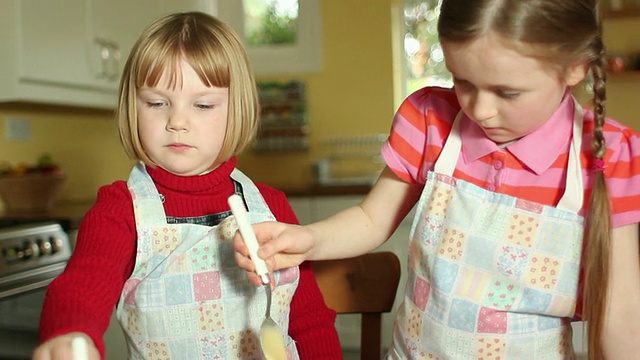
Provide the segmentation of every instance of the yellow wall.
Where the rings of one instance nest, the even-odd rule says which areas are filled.
[[[640,131],[639,101],[640,97],[640,71],[633,74],[609,74],[607,82],[607,115],[620,121]],[[636,31],[640,25],[640,18],[618,18],[604,20],[603,34],[608,53],[612,54],[617,53],[621,54],[640,53],[640,31]],[[579,101],[587,106],[590,102],[591,95],[587,94],[582,91],[577,91]]]
[[[14,118],[31,120],[32,139],[28,141],[6,140],[5,120],[0,127],[0,161],[7,161],[13,165],[23,162],[34,164],[42,153],[50,153],[67,175],[68,180],[59,197],[60,201],[69,202],[79,202],[94,199],[100,186],[126,176],[130,170],[133,162],[127,158],[120,145],[116,124],[113,120],[112,112],[36,105],[4,105],[0,106],[0,119]]]
[[[240,158],[240,167],[254,179],[279,187],[305,186],[311,183],[311,164],[321,139],[333,136],[388,132],[394,110],[391,4],[397,1],[348,0],[350,1],[322,1],[322,33],[324,49],[324,64],[322,73],[262,80],[280,80],[299,79],[305,81],[307,86],[312,152],[297,154],[256,154],[249,151]],[[121,148],[111,112],[45,106],[0,104],[0,161],[8,161],[13,164],[23,161],[34,162],[42,152],[50,152],[70,178],[60,197],[60,202],[74,202],[94,199],[99,186],[120,179],[126,179],[132,164]],[[640,129],[640,120],[637,115],[640,79],[632,80],[612,80],[609,89],[609,114]],[[640,20],[618,20],[606,28],[607,40],[613,50],[640,50],[640,39],[637,30]],[[33,139],[27,142],[7,141],[5,134],[5,119],[11,117],[31,119]],[[629,36],[637,37],[624,42]]]
[[[312,183],[311,161],[316,157],[319,140],[332,136],[377,133],[388,133],[394,111],[393,96],[393,75],[390,1],[351,0],[347,1],[322,1],[322,39],[324,47],[323,69],[321,73],[298,77],[306,83],[309,113],[311,153],[256,154],[250,151],[240,158],[240,168],[253,178],[273,185],[289,187]]]
[[[607,114],[633,127],[637,130],[640,130],[640,117],[639,113],[640,107],[640,72],[636,72],[631,78],[626,74],[619,76],[612,75],[608,77],[607,96]],[[640,30],[640,18],[628,18],[626,19],[607,19],[604,24],[604,40],[609,53],[618,53],[627,54],[632,52],[640,54]]]

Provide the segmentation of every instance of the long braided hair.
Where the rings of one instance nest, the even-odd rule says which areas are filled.
[[[605,315],[608,299],[611,240],[610,206],[604,176],[606,146],[603,132],[606,98],[605,83],[606,79],[604,58],[605,52],[596,0],[442,0],[438,28],[441,41],[462,42],[471,41],[492,31],[523,46],[535,46],[535,55],[564,70],[573,64],[580,63],[588,64],[593,78],[593,99],[594,125],[592,143],[593,156],[591,160],[596,171],[593,186],[588,204],[582,269],[585,279],[583,293],[583,318],[588,321],[587,343],[589,360],[601,358],[603,353],[602,341]]]

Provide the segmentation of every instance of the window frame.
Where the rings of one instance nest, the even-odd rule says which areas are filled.
[[[256,75],[275,75],[305,73],[316,73],[322,71],[322,49],[320,0],[299,0],[298,27],[296,37],[298,42],[294,45],[281,45],[265,46],[257,48],[246,48]],[[244,6],[242,0],[218,0],[218,16],[235,30],[241,38],[245,39],[244,24]]]

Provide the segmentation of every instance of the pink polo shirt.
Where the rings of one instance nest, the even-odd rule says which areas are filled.
[[[453,176],[489,190],[548,205],[555,206],[563,194],[564,190],[574,111],[574,101],[569,92],[556,111],[546,123],[534,132],[503,148],[498,147],[494,142],[487,138],[479,127],[465,116],[462,117],[460,132],[462,143],[461,154]],[[414,184],[424,184],[427,172],[432,170],[451,129],[452,123],[460,109],[455,93],[452,89],[429,87],[414,92],[405,100],[396,113],[389,138],[381,152],[388,166],[404,181]],[[632,129],[608,118],[603,129],[607,145],[605,177],[612,204],[612,223],[614,227],[640,222],[640,135]],[[581,162],[585,191],[585,200],[589,197],[593,182],[591,141],[593,126],[593,111],[584,108],[584,120]],[[584,215],[586,200],[579,214]]]

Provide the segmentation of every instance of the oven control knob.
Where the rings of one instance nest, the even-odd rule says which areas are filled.
[[[33,251],[33,247],[31,246],[32,242],[30,241],[23,241],[22,244],[22,251],[24,252],[24,256],[23,258],[24,260],[31,259],[31,258],[34,254]]]
[[[62,239],[58,237],[51,236],[49,239],[51,241],[49,241],[52,247],[52,253],[56,253],[62,250],[64,244]]]
[[[13,249],[15,249],[15,258],[17,261],[21,261],[25,260],[25,252],[23,248],[17,247]]]
[[[39,255],[39,248],[37,244],[35,242],[27,240],[23,242],[24,259],[26,260],[31,258],[34,257],[38,257]]]
[[[41,256],[43,256],[48,255],[52,253],[52,244],[48,241],[42,239],[38,239],[36,242],[39,248],[40,257]]]

